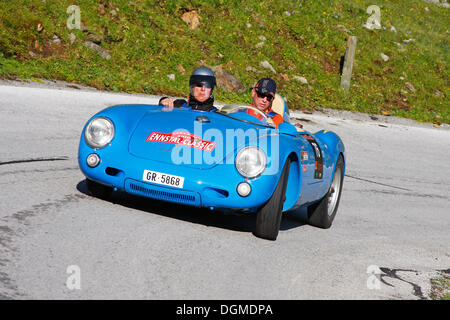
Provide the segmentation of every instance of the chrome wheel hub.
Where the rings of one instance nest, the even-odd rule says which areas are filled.
[[[328,214],[330,217],[333,213],[337,203],[338,197],[340,192],[341,184],[342,171],[341,167],[336,167],[336,168],[332,183],[330,187],[330,190],[328,198]]]

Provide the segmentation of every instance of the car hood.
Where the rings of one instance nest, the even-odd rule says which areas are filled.
[[[145,114],[137,125],[129,140],[129,152],[134,156],[160,162],[181,165],[203,169],[207,169],[225,161],[233,163],[236,150],[274,132],[274,130],[233,119],[218,113],[174,109],[172,112],[150,111]]]

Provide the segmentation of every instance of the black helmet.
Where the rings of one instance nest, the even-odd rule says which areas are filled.
[[[206,86],[207,88],[211,88],[211,95],[216,83],[216,81],[215,76],[213,71],[206,67],[201,67],[196,69],[195,69],[190,76],[189,85],[189,86],[191,90],[191,93],[194,86],[199,85]]]

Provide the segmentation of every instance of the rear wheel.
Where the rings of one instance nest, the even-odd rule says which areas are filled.
[[[110,187],[100,184],[89,179],[86,179],[86,184],[88,192],[90,195],[104,200],[107,200],[110,196],[113,190],[112,187]]]
[[[335,171],[331,185],[327,193],[319,202],[308,207],[308,224],[321,228],[326,229],[330,228],[337,212],[338,208],[343,184],[344,170],[344,163],[342,155],[340,155],[336,164]]]
[[[257,214],[255,235],[258,237],[270,240],[276,240],[278,235],[281,222],[283,205],[286,199],[286,190],[290,166],[290,160],[288,159],[285,164],[276,188],[272,196],[266,204],[259,210]]]

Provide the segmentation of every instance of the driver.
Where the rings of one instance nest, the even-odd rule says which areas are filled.
[[[252,96],[253,100],[251,106],[265,113],[274,123],[276,127],[284,121],[282,116],[271,109],[272,103],[275,97],[276,89],[276,84],[274,80],[270,78],[261,78],[257,83],[253,89],[252,87]],[[251,109],[247,109],[247,113],[251,114],[261,120],[262,120],[262,116]]]
[[[213,106],[214,101],[213,90],[216,83],[216,79],[213,71],[206,67],[202,67],[194,70],[190,77],[189,83],[190,93],[188,100],[180,99],[174,100],[168,97],[162,97],[159,101],[159,105],[167,106],[162,110],[167,111],[171,111],[174,107],[201,111],[214,111],[218,109]]]

